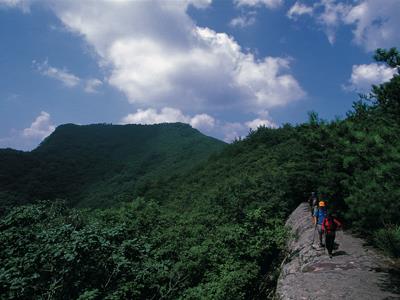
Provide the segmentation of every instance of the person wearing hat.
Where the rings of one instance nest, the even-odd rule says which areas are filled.
[[[334,217],[331,213],[328,213],[324,220],[322,224],[322,230],[325,234],[325,244],[328,251],[329,257],[332,258],[334,248],[336,232],[339,229],[341,229],[342,225],[340,221]]]
[[[314,210],[314,216],[313,221],[314,219],[314,224],[316,227],[318,231],[320,244],[321,247],[324,247],[323,240],[323,233],[322,226],[323,222],[327,215],[327,211],[326,204],[324,201],[320,201],[318,204],[318,208]]]

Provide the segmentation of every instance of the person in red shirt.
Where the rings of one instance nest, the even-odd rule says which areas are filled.
[[[325,245],[328,251],[329,257],[332,258],[332,256],[334,245],[335,238],[336,234],[336,230],[341,229],[342,225],[337,219],[332,216],[332,214],[328,213],[326,217],[323,221],[322,224],[322,230],[325,234]]]

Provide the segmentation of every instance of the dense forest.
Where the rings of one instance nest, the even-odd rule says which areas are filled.
[[[72,207],[77,203],[69,200],[69,186],[53,192],[62,201],[49,197],[31,204],[7,207],[0,220],[0,293],[4,299],[261,299],[272,298],[281,262],[285,255],[286,232],[284,222],[289,213],[313,191],[317,191],[347,227],[361,234],[389,255],[400,256],[400,188],[400,75],[395,75],[390,81],[373,87],[370,94],[361,96],[344,119],[329,121],[321,120],[315,112],[310,113],[308,122],[297,125],[286,124],[276,129],[262,127],[229,145],[218,145],[215,154],[205,153],[209,160],[193,163],[189,160],[183,163],[178,172],[169,172],[176,162],[169,161],[166,172],[155,171],[132,188],[132,192],[105,209],[102,201],[96,209],[96,197],[90,198],[90,209]],[[24,153],[1,150],[2,169],[6,165],[14,176],[19,176],[17,165]],[[400,56],[396,49],[384,50],[378,49],[374,58],[395,68],[400,66]],[[98,195],[113,195],[115,186],[107,181],[96,186],[105,190]],[[68,173],[68,168],[62,169],[64,158],[57,154],[53,159],[61,159],[56,171]],[[85,143],[86,136],[82,136],[79,140],[95,149],[102,148],[94,142]],[[44,186],[54,178],[43,175],[39,181]],[[91,173],[82,174],[78,183],[90,180]],[[26,164],[40,164],[34,157],[28,157]],[[47,140],[36,151],[51,151],[46,147]],[[119,175],[122,169],[109,167],[109,171]],[[96,195],[95,184],[88,193]],[[3,172],[3,183],[9,178],[7,173]],[[12,191],[10,182],[7,194]]]
[[[141,186],[147,179],[182,172],[191,168],[198,163],[205,160],[212,153],[217,153],[224,147],[225,143],[202,134],[188,125],[180,123],[172,124],[144,125],[121,125],[99,124],[81,126],[72,124],[61,125],[33,151],[29,152],[16,151],[11,149],[0,149],[0,208],[8,207],[13,204],[29,203],[36,200],[44,199],[48,200],[65,199],[70,206],[81,207],[106,207],[121,202],[126,201],[136,195]]]

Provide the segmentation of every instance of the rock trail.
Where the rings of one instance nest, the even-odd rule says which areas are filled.
[[[313,239],[314,229],[311,219],[311,214],[307,203],[302,203],[291,215],[286,224],[293,231],[293,237],[288,244],[290,253],[282,269],[278,282],[276,294],[276,299],[366,299],[370,300],[379,299],[400,299],[400,271],[393,266],[390,260],[365,244],[363,240],[346,232],[338,231],[336,237],[336,241],[339,245],[331,260],[323,248],[319,248],[317,232],[315,238],[314,245],[311,244]]]

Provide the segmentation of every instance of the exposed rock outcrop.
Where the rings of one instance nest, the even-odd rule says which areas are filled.
[[[318,246],[318,238],[316,233],[314,245],[312,245],[314,230],[308,205],[304,202],[292,213],[286,224],[290,227],[293,233],[293,237],[288,243],[290,253],[282,269],[278,283],[276,294],[276,299],[400,299],[400,283],[399,272],[393,268],[387,259],[369,247],[364,245],[364,241],[345,232],[337,232],[336,242],[340,245],[331,260],[324,249]]]

